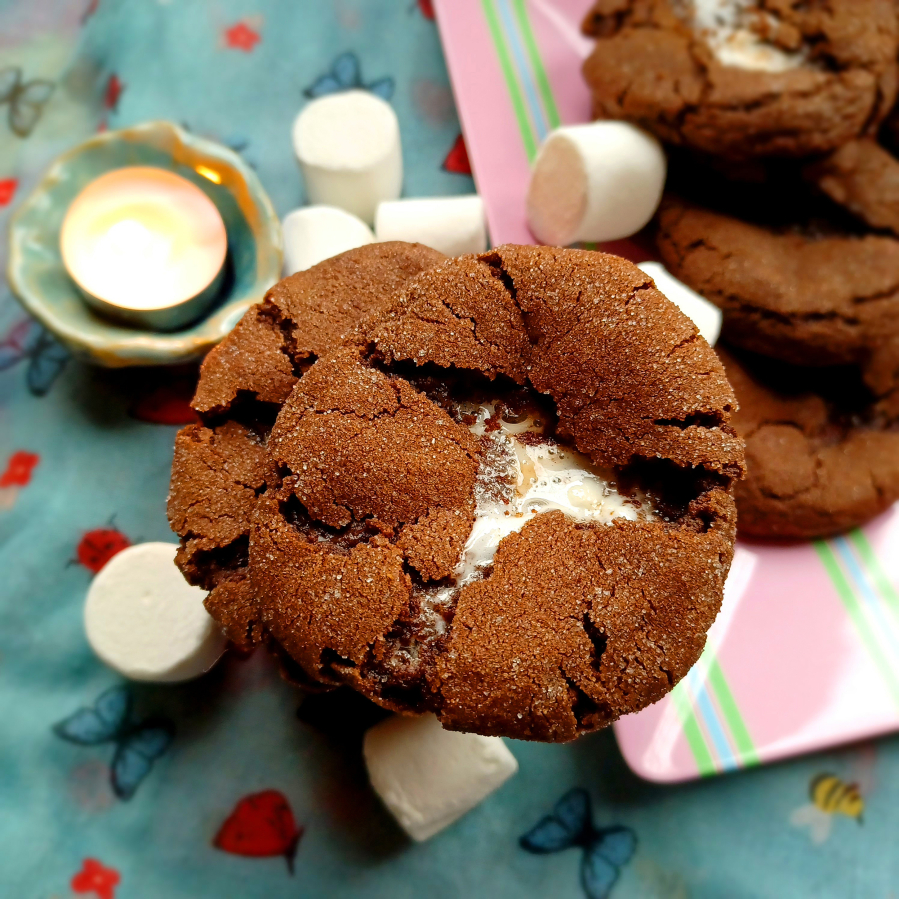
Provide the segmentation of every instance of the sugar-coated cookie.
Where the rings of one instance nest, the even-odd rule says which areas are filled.
[[[262,303],[252,307],[225,340],[206,357],[193,404],[203,422],[181,430],[176,440],[168,513],[174,531],[182,538],[178,561],[189,581],[211,591],[206,601],[207,608],[223,625],[230,639],[240,645],[252,644],[260,638],[252,594],[246,577],[250,522],[258,496],[265,490],[266,438],[277,413],[300,376],[319,356],[358,336],[359,324],[390,305],[397,290],[410,278],[444,258],[440,253],[419,245],[390,242],[366,246],[349,251],[280,281],[269,291]]]
[[[742,443],[728,423],[734,399],[720,364],[693,324],[631,263],[598,252],[503,246],[490,253],[441,261],[397,287],[389,309],[305,370],[279,409],[272,430],[254,438],[267,454],[250,518],[249,550],[238,592],[230,570],[222,579],[230,592],[211,595],[208,606],[227,628],[262,635],[296,681],[324,687],[348,684],[387,708],[407,713],[434,712],[447,728],[546,741],[569,740],[659,699],[697,659],[717,611],[732,552],[735,521],[732,484],[742,473]],[[176,517],[187,575],[197,578],[193,531]],[[204,476],[181,465],[175,475],[184,497]],[[228,494],[237,467],[228,465],[220,485]]]
[[[747,475],[736,487],[740,533],[769,538],[814,538],[839,533],[869,520],[899,499],[899,433],[896,415],[874,400],[856,372],[850,369],[800,368],[755,355],[717,348],[737,397],[739,409],[732,421],[746,441]]]
[[[584,21],[584,31],[597,39],[595,50],[584,64],[584,74],[593,95],[595,118],[627,119],[650,130],[665,141],[733,159],[825,153],[875,128],[892,106],[897,86],[897,10],[892,0],[832,0],[826,3],[800,3],[772,0],[597,0]]]
[[[893,379],[885,376],[892,360],[899,369],[899,352],[891,336],[899,334],[899,240],[890,236],[823,230],[818,222],[809,227],[765,226],[669,197],[659,211],[657,240],[660,253],[670,272],[724,311],[723,339],[746,349],[799,365],[859,364],[869,372],[870,385],[880,396],[893,390]]]

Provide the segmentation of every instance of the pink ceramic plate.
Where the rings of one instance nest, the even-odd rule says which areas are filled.
[[[616,724],[615,731],[626,761],[640,776],[659,781],[678,781],[763,763],[899,729],[899,506],[844,537],[787,547],[742,542],[738,547],[721,612],[700,661],[668,697],[651,707]],[[592,44],[579,31],[580,22],[592,0],[435,0],[439,25],[476,182],[485,203],[493,243],[535,243],[526,225],[524,207],[530,164],[544,136],[556,125],[589,120],[590,99],[579,69]],[[649,256],[637,241],[623,241],[601,247],[639,261]]]

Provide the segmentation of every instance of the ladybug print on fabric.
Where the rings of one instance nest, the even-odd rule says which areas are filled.
[[[241,856],[259,858],[282,856],[286,859],[290,874],[294,869],[294,859],[304,828],[296,824],[290,805],[284,795],[276,790],[265,790],[242,798],[220,828],[213,841],[215,847],[225,852]]]
[[[79,542],[77,548],[77,561],[94,574],[98,573],[114,555],[129,547],[131,543],[128,537],[114,527],[99,528],[85,533]]]
[[[471,175],[472,171],[463,135],[460,133],[456,139],[452,147],[443,162],[443,169],[448,172],[456,174]]]
[[[148,423],[167,425],[181,425],[193,423],[200,420],[190,404],[196,388],[197,379],[195,375],[169,376],[161,382],[142,386],[129,408],[129,414],[134,418]]]

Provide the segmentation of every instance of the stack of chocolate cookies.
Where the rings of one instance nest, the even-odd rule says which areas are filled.
[[[598,0],[584,21],[584,30],[597,40],[583,71],[593,93],[595,118],[625,118],[657,134],[670,148],[670,179],[656,225],[659,254],[673,274],[723,309],[724,323],[719,353],[741,406],[733,421],[747,445],[747,477],[736,486],[740,532],[760,537],[811,538],[837,533],[865,522],[899,499],[899,165],[895,155],[899,13],[893,0],[831,0],[827,3],[797,3],[790,0]]]

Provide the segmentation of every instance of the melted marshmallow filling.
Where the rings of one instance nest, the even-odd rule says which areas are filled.
[[[521,530],[526,523],[542,512],[557,510],[578,521],[608,523],[618,516],[632,521],[656,517],[644,495],[624,496],[617,491],[614,472],[594,465],[588,456],[544,438],[545,428],[540,418],[528,413],[517,421],[503,417],[492,403],[480,405],[470,429],[486,443],[486,457],[475,486],[475,522],[456,572],[463,585],[476,577],[479,571],[491,564],[500,541],[509,534]]]
[[[432,709],[434,691],[428,680],[437,650],[448,635],[461,589],[491,575],[496,551],[504,538],[520,530],[539,514],[556,510],[574,521],[604,525],[618,518],[634,521],[662,519],[643,491],[619,488],[615,470],[595,465],[589,457],[554,440],[555,415],[540,397],[518,389],[486,393],[478,388],[471,389],[463,382],[454,384],[424,376],[413,382],[458,423],[468,427],[480,443],[479,468],[474,489],[474,523],[451,576],[437,583],[415,583],[409,614],[395,624],[377,655],[361,672],[373,684],[380,683],[381,697],[421,711]]]
[[[765,40],[759,29],[774,30],[778,24],[777,19],[767,12],[762,12],[754,0],[691,0],[690,11],[692,27],[700,33],[720,63],[724,65],[748,70],[774,73],[786,71],[809,63],[806,51],[787,51]]]
[[[546,434],[545,418],[533,410],[516,415],[500,403],[486,402],[462,407],[463,419],[482,443],[482,460],[475,486],[475,521],[454,572],[453,583],[431,591],[423,601],[423,610],[432,612],[436,633],[445,632],[446,622],[440,611],[457,591],[488,574],[501,541],[541,513],[557,510],[576,521],[606,524],[617,518],[638,521],[658,518],[647,497],[638,490],[627,496],[617,492],[614,471],[594,464],[588,456],[571,448],[559,445]]]

